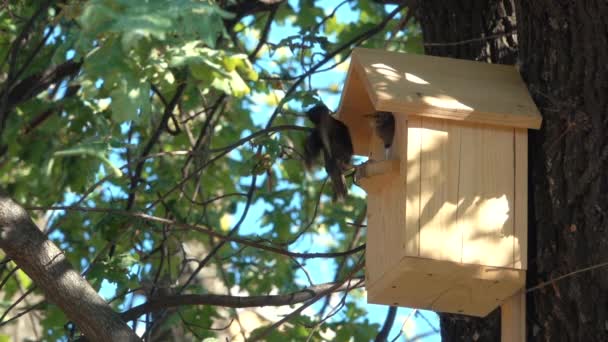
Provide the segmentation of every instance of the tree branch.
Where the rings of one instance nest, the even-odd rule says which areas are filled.
[[[131,176],[131,181],[127,203],[127,210],[131,209],[135,200],[135,194],[136,188],[140,180],[141,173],[143,170],[144,162],[143,158],[148,155],[154,146],[158,141],[162,133],[162,131],[166,129],[168,121],[181,98],[186,88],[187,83],[183,82],[178,87],[172,99],[165,107],[165,109],[159,125],[145,146],[141,154],[140,162],[137,163],[134,173]]]
[[[353,45],[364,41],[370,37],[382,31],[382,30],[392,18],[398,14],[405,5],[402,4],[388,14],[378,25],[354,37],[350,40],[326,55],[322,60],[317,63],[306,72],[297,80],[292,84],[276,107],[273,113],[266,124],[266,128],[270,128],[275,120],[284,104],[291,99],[290,96],[305,79],[317,71],[322,66],[331,60],[342,51],[347,49]]]
[[[90,285],[71,265],[61,250],[44,235],[33,222],[25,210],[3,193],[0,193],[0,247],[42,290],[48,300],[56,305],[74,322],[87,338],[93,341],[141,341],[137,336],[120,317],[97,293]]]
[[[295,292],[279,295],[257,296],[237,296],[210,294],[196,295],[177,295],[161,297],[157,299],[153,299],[145,303],[135,307],[121,314],[122,318],[126,321],[131,321],[147,313],[178,306],[189,305],[207,305],[238,308],[292,305],[304,302],[314,298],[320,294],[325,295],[329,293],[346,291],[355,288],[359,288],[364,286],[364,282],[363,278],[354,278],[350,280],[358,282],[353,285],[345,284],[345,281],[315,285]]]
[[[397,307],[393,306],[390,306],[384,323],[382,328],[377,335],[375,339],[375,342],[385,342],[388,340],[388,336],[393,325],[395,320],[397,311]]]
[[[333,292],[346,284],[347,288],[346,291],[349,291],[354,288],[359,286],[364,280],[361,278],[353,278],[354,275],[363,268],[364,264],[359,262],[343,280],[330,287],[326,291],[321,291],[306,303],[283,318],[258,334],[251,337],[249,341],[256,341],[263,340],[267,335],[292,318],[296,315],[300,314],[301,312],[314,303],[320,298]],[[358,281],[354,284],[352,284],[353,281]]]
[[[264,44],[266,43],[268,36],[270,32],[271,26],[274,20],[278,7],[279,6],[275,6],[270,12],[267,20],[261,34],[260,39],[257,45],[252,52],[247,55],[250,60],[254,58],[261,49]]]
[[[4,115],[7,115],[14,107],[20,103],[30,99],[42,91],[46,90],[50,85],[58,82],[64,78],[70,76],[77,74],[83,62],[78,62],[70,60],[62,64],[60,64],[51,69],[38,73],[32,75],[22,80],[5,92],[8,94],[8,99]]]

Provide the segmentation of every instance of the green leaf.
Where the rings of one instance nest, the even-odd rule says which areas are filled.
[[[150,88],[149,83],[138,82],[133,79],[126,78],[121,81],[118,84],[110,93],[112,100],[112,118],[119,123],[131,120],[138,120],[139,117],[148,114],[150,110],[150,105],[149,96]]]
[[[53,158],[74,156],[83,158],[90,157],[95,158],[104,163],[108,170],[112,172],[115,177],[122,177],[122,172],[120,169],[113,165],[108,156],[111,150],[111,147],[108,143],[99,141],[89,142],[80,144],[67,149],[57,151],[52,154],[53,157],[50,161],[47,167],[47,174],[50,174],[51,169],[54,164]]]

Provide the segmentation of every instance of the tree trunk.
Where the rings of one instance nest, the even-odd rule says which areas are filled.
[[[607,126],[608,102],[608,4],[605,0],[578,2],[541,1],[518,1],[519,36],[522,71],[533,96],[543,113],[543,129],[530,134],[530,185],[532,210],[530,220],[530,244],[528,281],[531,286],[583,268],[608,261],[608,236],[606,232],[608,215],[606,160],[608,156]],[[571,276],[528,295],[528,339],[548,341],[608,341],[608,269],[598,269]]]
[[[608,4],[604,1],[572,2],[557,3],[553,1],[517,1],[517,37],[510,34],[516,25],[513,1],[421,1],[417,14],[422,26],[427,54],[511,64],[516,61],[544,118],[541,131],[530,131],[529,150],[529,258],[527,307],[527,334],[530,341],[608,341],[608,271],[600,268],[570,276],[540,288],[534,286],[571,272],[608,261],[608,235],[605,231],[608,223],[608,176],[603,172],[608,156],[608,142],[604,133],[608,108],[608,19]],[[443,341],[498,341],[500,334],[499,309],[483,320],[455,315],[440,315]]]
[[[484,0],[468,1],[460,0],[456,1],[426,0],[419,1],[417,17],[421,24],[425,45],[425,53],[431,55],[474,60],[505,64],[515,64],[517,55],[517,49],[515,13],[513,2],[509,0],[499,1]]]

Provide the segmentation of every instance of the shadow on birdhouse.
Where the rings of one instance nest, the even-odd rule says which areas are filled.
[[[541,118],[517,70],[512,66],[498,65],[444,58],[397,53],[359,48],[354,50],[337,116],[350,128],[355,154],[369,156],[369,161],[357,169],[358,184],[368,192],[366,267],[366,283],[368,302],[411,307],[478,316],[484,316],[524,286],[527,259],[527,128],[540,128]],[[395,119],[395,131],[393,143],[387,154],[365,115],[380,111],[393,112]]]

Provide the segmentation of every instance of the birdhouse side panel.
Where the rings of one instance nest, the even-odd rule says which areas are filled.
[[[361,71],[357,70],[356,63],[351,63],[348,72],[346,82],[341,99],[337,117],[341,120],[348,126],[352,141],[355,155],[369,155],[369,140],[371,136],[371,130],[369,120],[363,115],[375,113],[374,106],[367,91],[363,82],[365,82],[361,75]]]
[[[408,198],[408,176],[407,161],[408,125],[407,116],[395,114],[395,133],[389,156],[390,160],[399,160],[399,172],[388,173],[388,177],[372,177],[367,180],[368,186],[368,228],[366,256],[368,280],[369,284],[385,277],[387,273],[395,272],[395,269],[404,255],[418,255],[418,225],[406,225],[406,214]],[[381,141],[376,137],[372,137],[370,150],[377,152],[370,156],[370,160],[381,160],[385,158],[384,147]],[[414,190],[419,191],[417,186]]]
[[[527,269],[528,230],[527,226],[528,214],[528,133],[527,129],[515,129],[515,167],[514,226],[514,268],[523,269]]]
[[[406,156],[401,158],[401,173],[405,173],[406,181],[405,225],[406,233],[406,255],[411,256],[420,256],[420,208],[421,202],[420,198],[421,180],[421,155],[423,132],[422,121],[422,117],[416,116],[409,116],[405,125],[405,134],[401,135],[403,140],[399,142],[401,146],[406,146],[405,150]]]
[[[420,173],[420,256],[436,260],[444,260],[456,262],[462,262],[462,233],[457,223],[458,192],[460,148],[460,127],[447,120],[435,119],[425,117],[421,118],[422,126],[422,143],[420,157],[421,168]]]
[[[403,185],[398,176],[379,191],[368,194],[368,220],[366,254],[366,281],[371,285],[386,274],[394,271],[404,254],[405,236],[405,222],[403,212],[404,205],[403,192]]]

